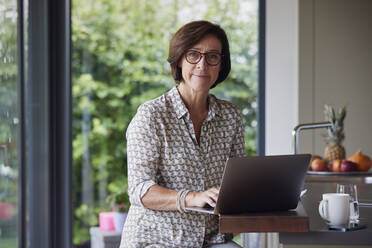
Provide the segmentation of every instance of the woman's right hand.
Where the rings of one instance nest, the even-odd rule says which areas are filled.
[[[219,192],[219,187],[213,187],[203,192],[190,192],[186,195],[185,202],[186,207],[203,207],[207,204],[211,206],[211,207],[215,207]]]

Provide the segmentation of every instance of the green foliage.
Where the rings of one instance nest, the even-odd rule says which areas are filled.
[[[89,239],[89,228],[92,226],[97,226],[98,224],[98,219],[97,217],[102,208],[98,207],[94,207],[88,206],[85,204],[81,204],[79,207],[75,208],[75,218],[79,220],[84,220],[82,221],[74,221],[73,226],[74,235],[73,242],[76,244],[80,244],[86,240]]]
[[[247,154],[256,154],[257,57],[257,14],[244,13],[241,5],[250,1],[237,1],[210,0],[204,2],[193,0],[154,0],[150,1],[140,0],[135,1],[121,0],[73,0],[72,5],[72,32],[73,52],[72,56],[73,82],[73,121],[74,197],[75,210],[74,227],[74,243],[77,244],[89,238],[88,226],[97,224],[98,211],[106,208],[101,202],[107,195],[125,191],[125,184],[127,180],[125,132],[139,105],[148,100],[156,98],[171,88],[174,84],[167,61],[169,40],[174,32],[184,24],[194,19],[206,19],[219,23],[228,33],[232,55],[232,71],[227,80],[215,88],[212,93],[220,98],[230,100],[241,107],[246,128],[245,132]]]
[[[106,198],[106,202],[109,210],[120,212],[125,213],[123,212],[128,212],[130,205],[129,197],[128,192],[128,183],[126,179],[127,178],[120,178],[122,179],[110,183],[108,186],[108,190],[110,193],[108,197]]]
[[[1,6],[0,11],[0,65],[0,144],[4,144],[8,142],[10,138],[15,137],[16,131],[14,127],[14,120],[17,116],[18,111],[17,110],[18,106],[17,101],[17,69],[18,71],[17,62],[17,19],[16,4],[14,1],[2,0],[0,6]]]
[[[6,166],[3,149],[0,149],[0,203],[9,203],[12,207],[10,219],[0,219],[0,247],[17,247],[17,205],[18,183],[18,129],[18,95],[17,72],[18,68],[17,63],[17,1],[11,0],[0,0],[0,92],[0,144],[5,145],[7,149],[8,162]]]
[[[107,198],[108,203],[109,203],[112,208],[112,211],[124,213],[129,211],[130,204],[129,199],[128,192],[126,191],[120,190],[120,191],[113,193]]]
[[[14,238],[2,238],[1,241],[1,248],[11,248],[18,247],[18,238],[16,237],[12,237]]]

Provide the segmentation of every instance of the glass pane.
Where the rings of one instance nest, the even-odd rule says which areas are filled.
[[[18,130],[18,91],[17,76],[18,72],[17,59],[17,0],[0,0],[0,240],[1,248],[12,248],[17,247],[18,243],[17,224],[17,214],[18,174],[19,167],[18,162],[19,151],[18,148],[19,143]]]
[[[90,239],[89,228],[98,225],[98,213],[111,210],[106,200],[110,194],[126,188],[127,178],[125,132],[139,105],[148,100],[156,98],[174,86],[167,60],[169,41],[173,33],[184,24],[192,20],[205,19],[220,24],[226,31],[229,37],[232,63],[232,70],[227,80],[211,91],[219,98],[231,101],[241,108],[245,123],[246,149],[248,155],[256,154],[256,128],[258,62],[258,0],[208,0],[204,1],[192,0],[157,0],[147,1],[125,0],[72,0],[73,80],[73,119],[74,205],[74,245],[88,243]]]

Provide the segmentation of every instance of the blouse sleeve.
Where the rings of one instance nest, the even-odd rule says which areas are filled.
[[[234,138],[230,153],[230,157],[241,157],[245,156],[245,146],[244,131],[244,127],[242,117],[239,109],[236,109],[237,116],[236,129],[237,130],[235,135]]]
[[[150,187],[156,184],[156,173],[157,173],[160,150],[159,140],[156,131],[155,123],[153,118],[151,109],[145,105],[139,106],[139,108],[135,116],[132,120],[127,130],[126,136],[127,140],[127,150],[128,172],[128,191],[131,204],[144,207],[144,206],[141,200]]]

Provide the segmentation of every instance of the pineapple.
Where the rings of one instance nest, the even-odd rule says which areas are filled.
[[[342,107],[336,114],[334,108],[326,104],[324,112],[327,120],[331,123],[331,127],[327,129],[326,141],[327,145],[325,149],[324,157],[329,163],[336,159],[341,159],[339,160],[345,159],[345,150],[342,144],[345,137],[344,132],[344,121],[346,114],[346,108]]]

